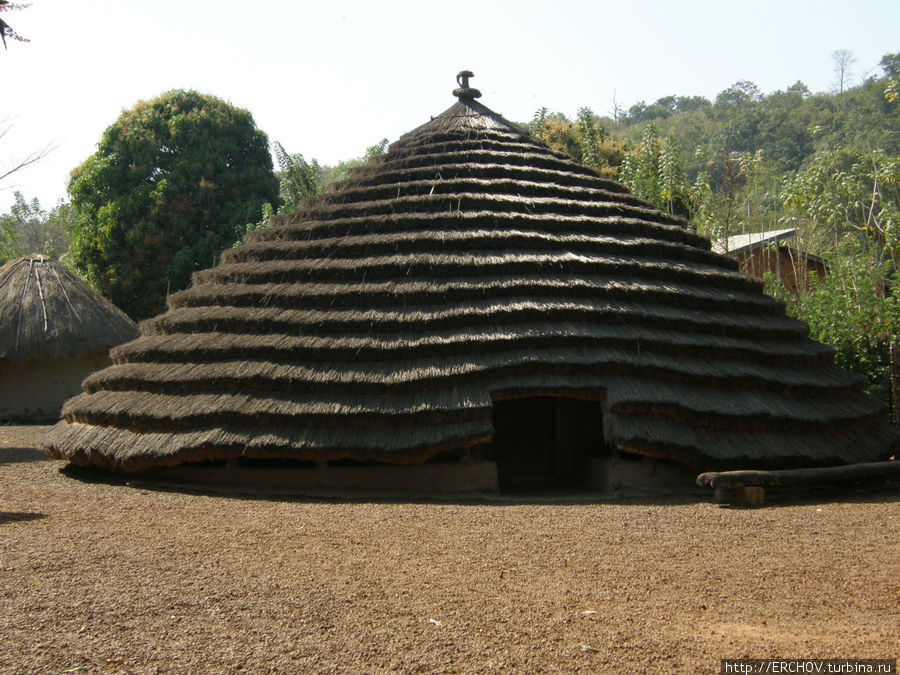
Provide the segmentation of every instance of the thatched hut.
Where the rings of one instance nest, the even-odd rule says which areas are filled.
[[[170,296],[167,312],[142,324],[142,338],[113,350],[114,366],[90,376],[44,444],[50,456],[125,471],[211,460],[414,463],[478,454],[499,464],[502,477],[564,477],[578,473],[584,457],[649,455],[698,469],[830,465],[886,458],[900,443],[899,431],[885,421],[885,406],[861,393],[862,378],[834,366],[831,349],[808,339],[806,325],[785,316],[783,305],[762,293],[762,284],[741,274],[734,259],[711,252],[710,242],[598,174],[547,147],[477,101],[478,93],[462,80],[455,105],[394,143],[389,151],[329,190],[224,253],[219,266],[195,274],[191,288]]]
[[[137,326],[121,311],[96,293],[59,263],[38,253],[9,262],[0,269],[0,423],[17,422],[42,422],[59,420],[63,401],[81,392],[81,384],[86,375],[110,365],[109,348],[138,336]]]

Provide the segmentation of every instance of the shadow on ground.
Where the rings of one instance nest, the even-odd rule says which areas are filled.
[[[0,449],[0,465],[28,462],[49,461],[47,455],[41,450],[33,448],[17,447],[5,448]]]
[[[61,473],[80,482],[122,486],[147,491],[220,496],[228,499],[316,503],[365,503],[396,504],[401,503],[483,505],[489,506],[617,504],[624,505],[681,505],[713,502],[713,493],[710,489],[687,485],[682,493],[650,494],[605,494],[577,488],[503,490],[498,494],[473,493],[461,495],[437,495],[382,493],[361,493],[346,489],[328,491],[323,489],[307,494],[282,489],[268,490],[260,486],[202,483],[185,483],[157,480],[138,475],[115,474],[90,467],[67,465],[60,469]],[[722,504],[721,508],[737,509],[750,508],[774,508],[790,506],[835,503],[900,503],[900,479],[893,478],[864,484],[831,485],[814,488],[767,490],[764,506],[756,507]]]
[[[41,519],[45,517],[45,514],[41,513],[17,512],[4,512],[0,511],[0,525],[7,523],[16,522],[28,521]]]

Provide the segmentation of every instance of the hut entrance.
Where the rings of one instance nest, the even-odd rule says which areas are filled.
[[[497,401],[493,405],[494,438],[485,454],[496,462],[501,489],[513,487],[556,487],[579,486],[589,458],[610,454],[603,438],[601,402],[561,397],[526,397]]]

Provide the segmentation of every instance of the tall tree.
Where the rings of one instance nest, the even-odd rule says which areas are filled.
[[[614,123],[618,123],[624,112],[622,104],[618,102],[615,90],[614,90],[611,102],[610,114],[614,122]]]
[[[266,135],[256,128],[251,114],[212,96],[176,89],[124,112],[102,135],[97,152],[74,171],[68,188],[77,217],[69,260],[95,288],[136,319],[149,316],[162,310],[167,292],[186,287],[193,271],[214,265],[221,250],[232,245],[243,232],[246,223],[258,221],[264,203],[274,203],[279,195]]]
[[[872,245],[872,271],[880,277],[882,263],[889,259],[895,268],[900,268],[900,157],[892,157],[879,150],[865,152],[843,149],[835,152],[820,152],[800,171],[787,174],[782,187],[781,198],[791,224],[824,230],[832,239],[835,251],[840,253],[842,241],[848,235],[862,235],[863,243]]]
[[[245,230],[248,234],[252,230],[265,229],[270,225],[270,219],[275,215],[289,212],[295,210],[301,200],[321,192],[325,182],[324,170],[315,159],[308,163],[301,153],[288,153],[280,143],[276,141],[273,146],[278,167],[277,178],[279,182],[279,195],[277,204],[267,203],[263,205],[261,216],[259,222],[247,224]],[[235,246],[241,245],[236,241]]]
[[[301,153],[288,154],[279,142],[274,142],[276,160],[279,166],[279,195],[281,203],[277,213],[283,213],[293,211],[301,200],[318,193],[322,188],[322,173],[318,162],[314,159],[310,162],[306,161]]]
[[[834,67],[834,71],[838,82],[838,89],[839,93],[843,93],[846,80],[849,78],[852,65],[857,61],[852,52],[848,50],[842,49],[832,53],[832,59]]]
[[[657,127],[652,123],[646,123],[641,140],[626,152],[619,171],[619,179],[637,196],[672,214],[686,215],[686,208],[688,189],[677,144],[672,137],[661,138]]]
[[[900,100],[900,53],[887,54],[882,57],[880,64],[887,80],[885,98],[892,103]]]

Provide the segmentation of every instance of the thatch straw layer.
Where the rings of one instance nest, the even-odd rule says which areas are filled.
[[[861,378],[835,367],[793,370],[783,367],[648,353],[637,354],[636,350],[559,348],[555,349],[522,349],[491,353],[462,355],[449,362],[445,357],[410,359],[402,364],[390,360],[366,361],[279,363],[246,360],[211,363],[186,362],[170,363],[123,363],[93,374],[84,381],[85,391],[90,394],[106,389],[120,391],[132,389],[177,394],[207,391],[272,391],[302,393],[395,394],[445,387],[459,387],[475,381],[493,391],[492,380],[525,372],[534,375],[535,386],[543,386],[545,379],[557,373],[589,373],[601,381],[618,374],[667,381],[678,381],[707,387],[711,396],[720,396],[719,390],[738,389],[743,392],[793,393],[813,398],[827,398],[837,392],[848,396],[861,386]]]
[[[38,253],[11,261],[0,268],[0,359],[16,361],[38,358],[54,358],[107,351],[110,347],[137,337],[137,327],[124,313],[96,293],[59,263]]]
[[[469,227],[458,229],[426,230],[407,230],[385,233],[362,233],[323,238],[296,240],[263,240],[225,251],[222,257],[223,263],[258,262],[303,258],[338,257],[348,259],[363,259],[376,256],[462,253],[469,255],[472,250],[524,253],[529,251],[548,253],[561,248],[580,255],[616,255],[652,259],[665,258],[711,266],[721,273],[717,254],[680,244],[647,237],[621,235],[616,237],[595,235],[589,231],[579,232],[514,231]]]
[[[514,228],[525,231],[552,231],[597,233],[602,232],[608,236],[642,236],[694,246],[694,241],[701,242],[700,250],[710,250],[709,241],[685,231],[681,225],[649,222],[639,218],[614,216],[596,217],[561,214],[551,222],[531,213],[498,214],[487,211],[469,212],[455,211],[451,213],[423,214],[385,214],[378,216],[358,216],[337,218],[331,221],[298,220],[296,214],[289,216],[277,216],[272,219],[273,229],[252,232],[244,239],[245,243],[274,240],[300,240],[322,238],[336,238],[364,234],[374,231],[391,232],[431,230],[444,231],[476,229],[500,230]],[[719,261],[722,269],[738,270],[738,264],[729,258]]]
[[[290,335],[326,335],[360,333],[364,335],[405,332],[417,329],[429,332],[451,330],[467,326],[474,330],[489,330],[509,325],[539,322],[554,325],[600,322],[614,325],[647,327],[734,336],[770,335],[777,339],[805,336],[808,329],[801,323],[781,320],[777,317],[727,314],[723,311],[705,314],[701,309],[651,304],[640,306],[609,300],[563,300],[542,302],[540,298],[529,300],[501,298],[497,300],[474,301],[441,309],[412,306],[402,307],[392,310],[375,307],[371,309],[297,310],[274,307],[249,308],[221,306],[187,307],[176,309],[142,324],[143,335],[226,331],[236,333],[276,333]],[[552,335],[558,334],[555,328],[551,328]]]
[[[497,329],[464,327],[411,338],[400,333],[371,336],[258,334],[221,332],[150,335],[111,350],[115,363],[143,362],[172,363],[182,362],[186,352],[196,361],[206,363],[243,360],[257,360],[275,363],[314,362],[326,360],[394,362],[412,358],[444,357],[480,352],[503,352],[518,348],[558,350],[561,346],[593,349],[612,348],[649,354],[653,353],[689,357],[702,352],[707,359],[731,358],[738,361],[755,362],[792,368],[830,365],[832,350],[811,340],[798,343],[770,341],[769,346],[776,345],[781,347],[774,357],[753,340],[698,333],[679,334],[673,337],[667,331],[612,324],[591,326],[574,335],[548,337],[544,323],[516,323]]]
[[[524,396],[563,396],[600,401],[606,442],[624,449],[677,460],[702,468],[828,464],[885,459],[900,443],[900,434],[884,422],[884,406],[861,394],[862,378],[835,367],[831,350],[808,339],[806,325],[785,317],[783,305],[763,295],[760,283],[740,275],[735,261],[711,252],[709,241],[687,230],[682,220],[658,212],[618,185],[550,150],[474,100],[463,99],[445,113],[400,139],[388,152],[290,214],[274,218],[270,228],[251,233],[214,268],[194,274],[193,287],[170,296],[168,312],[142,324],[142,337],[112,351],[115,365],[90,376],[45,444],[52,456],[124,470],[237,457],[414,462],[491,439],[494,402]]]

